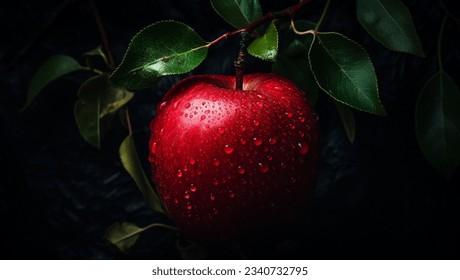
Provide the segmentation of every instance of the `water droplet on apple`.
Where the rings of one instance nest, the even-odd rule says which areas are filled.
[[[166,106],[166,102],[162,102],[159,107],[159,111],[160,111]]]
[[[291,130],[295,130],[296,126],[295,128],[295,125],[291,124],[290,127]]]
[[[255,126],[257,126],[261,123],[257,120],[253,120],[253,125]]]
[[[258,168],[261,173],[265,173],[269,170],[269,166],[265,164],[261,163],[257,164],[260,166]]]
[[[299,131],[299,134],[302,139],[305,135],[306,134],[302,131]]]
[[[213,201],[217,198],[212,194],[210,196],[210,200]]]
[[[246,126],[242,125],[241,124],[240,129],[241,131],[245,131],[246,130]]]
[[[229,194],[228,194],[230,198],[234,198],[235,197],[235,193],[231,191],[229,191]]]
[[[243,145],[244,145],[248,142],[244,139],[240,139],[240,143]]]
[[[278,137],[276,136],[274,136],[269,139],[269,144],[271,145],[275,145],[277,143],[278,139]]]
[[[241,173],[241,175],[245,173],[245,169],[243,167],[239,166],[238,165],[238,170],[237,170],[240,175]]]
[[[186,208],[189,210],[191,210],[193,208],[191,204],[187,204]]]
[[[179,202],[177,198],[175,199],[174,200],[175,205],[176,204],[180,203]]]
[[[180,170],[178,170],[177,173],[177,177],[181,178],[183,175],[182,171]]]
[[[216,215],[220,212],[215,208],[213,208],[213,214]]]
[[[228,154],[232,154],[234,150],[234,147],[231,146],[227,144],[224,146],[224,153]]]
[[[176,109],[177,109],[178,105],[180,102],[180,100],[176,101],[173,105],[173,108]]]
[[[256,95],[256,96],[261,99],[265,99],[265,96],[263,96],[259,94]]]
[[[220,161],[216,159],[213,160],[213,165],[217,167],[220,165]]]
[[[197,187],[192,184],[191,184],[189,189],[190,189],[191,192],[196,192],[197,188]]]
[[[308,153],[309,149],[309,145],[305,142],[300,142],[297,144],[299,148],[299,152],[302,154],[304,154]]]
[[[191,104],[187,102],[185,105],[186,110],[187,109],[190,108]]]
[[[292,112],[287,112],[285,113],[288,118],[292,118],[293,115]]]
[[[305,122],[305,117],[301,116],[300,115],[299,120],[302,124],[303,123]]]
[[[275,86],[274,89],[279,91],[283,91],[284,90],[283,87],[279,86]]]
[[[214,178],[213,180],[213,184],[214,186],[218,186],[219,185],[219,181],[218,180]]]
[[[256,102],[256,103],[259,108],[262,108],[263,106],[263,102],[259,101]]]
[[[156,150],[157,144],[155,141],[152,141],[150,145],[150,149],[151,153],[155,155],[156,154]]]
[[[261,145],[263,141],[262,140],[261,138],[254,137],[253,140],[254,145],[259,146]]]
[[[189,163],[192,165],[194,165],[196,162],[197,161],[193,158],[190,158]]]
[[[223,134],[225,132],[224,128],[220,127],[217,129],[217,130],[219,134]]]

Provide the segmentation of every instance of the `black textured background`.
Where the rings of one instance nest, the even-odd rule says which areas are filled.
[[[0,24],[2,32],[0,42],[0,182],[0,256],[4,259],[74,259],[177,258],[178,254],[170,245],[168,232],[154,231],[144,236],[130,254],[124,255],[105,243],[102,237],[107,227],[117,221],[130,221],[142,226],[155,222],[168,222],[165,218],[150,211],[143,201],[134,183],[122,168],[118,158],[118,146],[127,131],[117,124],[107,136],[100,151],[92,148],[81,139],[73,118],[73,107],[79,85],[88,76],[84,74],[69,75],[46,88],[26,112],[18,113],[24,102],[28,84],[35,70],[51,55],[58,53],[70,55],[83,62],[81,54],[99,45],[101,41],[88,1],[68,0],[29,1],[24,0],[7,0],[0,3]],[[362,44],[369,52],[376,69],[381,97],[389,116],[384,118],[356,112],[357,136],[353,146],[348,142],[334,107],[326,95],[322,95],[316,108],[319,116],[322,136],[322,160],[316,196],[305,219],[282,240],[265,240],[244,245],[244,257],[255,258],[354,259],[460,259],[459,225],[460,199],[459,169],[450,181],[437,174],[426,162],[415,140],[414,127],[414,110],[416,98],[426,80],[437,70],[436,40],[443,14],[436,0],[404,1],[411,11],[427,57],[423,58],[388,51],[368,36],[356,20],[354,1],[333,0],[322,30],[340,32]],[[173,19],[189,25],[208,41],[232,29],[214,13],[208,1],[110,1],[100,0],[96,2],[106,28],[116,61],[120,62],[131,37],[142,28],[158,20]],[[137,144],[147,171],[148,124],[154,113],[154,106],[164,92],[178,80],[179,76],[164,77],[156,86],[138,93],[130,106]],[[192,73],[232,73],[232,63],[239,43],[230,39],[212,48],[207,60]],[[449,19],[443,44],[443,59],[446,70],[460,86],[459,24]],[[239,258],[236,246],[224,245],[210,248],[208,258]],[[299,17],[317,21],[325,1],[315,0],[305,8]],[[261,1],[264,11],[280,9],[297,1]],[[269,65],[252,59],[248,71],[270,71]],[[459,17],[460,11],[454,8],[455,1],[445,1]]]

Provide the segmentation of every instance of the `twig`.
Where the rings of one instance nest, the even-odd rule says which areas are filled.
[[[115,65],[108,39],[107,34],[102,23],[102,21],[96,6],[94,2],[94,0],[89,0],[91,8],[92,11],[96,21],[102,40],[104,51],[107,57],[109,66],[113,70]]]

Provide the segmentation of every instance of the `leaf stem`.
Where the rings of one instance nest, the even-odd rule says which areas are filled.
[[[104,72],[98,69],[90,67],[80,67],[80,70],[87,71],[95,74],[100,75],[104,74]]]
[[[107,34],[103,25],[102,22],[100,15],[94,2],[94,0],[89,0],[91,8],[92,11],[98,27],[100,35],[101,35],[103,46],[107,57],[108,63],[108,67],[113,70],[115,65],[108,39]]]
[[[295,34],[300,35],[304,35],[311,34],[315,36],[315,35],[319,33],[316,29],[314,30],[312,29],[304,31],[300,31],[296,29],[294,19],[291,19],[291,21],[290,25]]]
[[[452,19],[458,23],[460,24],[460,18],[458,18],[450,12],[448,8],[447,8],[442,0],[438,0],[439,3],[444,12]]]
[[[318,30],[322,23],[328,10],[331,0],[327,0],[327,1],[324,8],[319,20],[315,27],[315,31],[319,31]]]
[[[438,50],[438,63],[440,71],[443,71],[442,56],[442,39],[445,27],[446,22],[448,17],[448,14],[446,13],[443,18],[438,36],[437,48]]]
[[[133,133],[131,122],[130,118],[129,109],[128,107],[125,107],[124,112],[125,110],[125,115],[128,128],[129,135],[132,135]]]

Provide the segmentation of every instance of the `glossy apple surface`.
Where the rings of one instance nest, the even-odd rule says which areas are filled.
[[[149,146],[153,180],[166,211],[181,230],[193,238],[206,241],[223,240],[255,230],[275,225],[294,219],[306,208],[314,190],[316,179],[319,147],[317,120],[311,105],[303,93],[292,82],[274,74],[246,74],[243,81],[243,90],[235,90],[235,77],[220,75],[200,75],[187,78],[179,82],[165,94],[150,125],[151,135]]]

